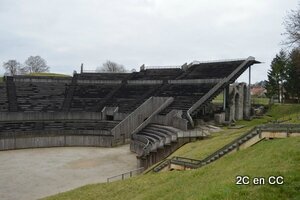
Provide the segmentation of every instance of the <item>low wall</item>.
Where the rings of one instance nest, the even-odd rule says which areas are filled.
[[[217,83],[221,81],[223,79],[183,79],[183,80],[181,79],[179,80],[168,80],[168,83],[171,84],[196,84],[209,83],[207,84],[212,83]]]
[[[104,84],[113,85],[117,85],[122,83],[122,80],[94,80],[80,79],[80,77],[77,81],[78,84]]]
[[[25,135],[24,133],[20,134],[12,133],[7,136],[0,136],[0,150],[10,150],[30,148],[58,147],[76,146],[89,147],[111,147],[113,138],[107,131],[44,131],[42,132],[28,133]]]
[[[118,112],[114,113],[114,120],[122,121],[123,120],[130,114],[126,113],[121,113]]]
[[[71,83],[72,79],[72,77],[60,77],[42,76],[24,76],[18,75],[20,76],[14,76],[13,78],[14,82],[41,82],[58,83]]]
[[[0,112],[0,121],[19,121],[42,120],[92,120],[102,120],[102,116],[100,112]]]
[[[158,85],[163,83],[163,80],[127,80],[127,84],[130,85]]]

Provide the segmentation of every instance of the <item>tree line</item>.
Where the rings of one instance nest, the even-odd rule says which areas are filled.
[[[5,75],[11,75],[9,76],[19,75],[23,75],[33,73],[40,73],[49,72],[50,68],[47,64],[46,60],[39,56],[31,56],[22,64],[14,59],[8,61],[3,63],[3,67],[5,70]],[[108,60],[100,66],[96,68],[96,72],[104,72],[117,73],[121,73],[128,72],[124,66],[115,62]]]
[[[288,15],[284,21],[285,31],[284,35],[286,36],[285,40],[282,43],[288,47],[287,50],[280,50],[280,51],[271,62],[271,68],[268,72],[268,79],[266,83],[267,95],[270,99],[278,99],[278,102],[283,103],[287,100],[290,100],[300,102],[300,8],[297,10],[292,10]]]
[[[9,75],[12,76],[17,75],[21,75],[33,73],[49,72],[50,68],[42,57],[38,56],[32,56],[28,57],[24,63],[25,64],[22,64],[16,60],[15,59],[9,60],[8,61],[3,63],[3,67],[5,70],[5,75]]]
[[[268,80],[266,84],[267,93],[267,97],[271,99],[276,98],[281,103],[288,99],[293,99],[299,101],[300,97],[300,48],[293,48],[290,52],[286,52],[283,50],[280,51],[271,62],[271,68],[268,72]]]

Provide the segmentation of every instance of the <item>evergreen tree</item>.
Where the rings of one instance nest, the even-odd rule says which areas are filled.
[[[271,69],[268,72],[268,80],[266,85],[267,91],[267,96],[270,98],[274,97],[276,94],[278,97],[279,102],[283,102],[283,84],[286,78],[286,74],[287,60],[288,62],[286,53],[282,50],[281,50],[272,61],[271,65]]]
[[[286,74],[286,80],[285,87],[290,97],[294,98],[297,97],[299,102],[300,94],[300,49],[298,48],[294,48],[296,49],[293,49],[289,56],[289,61],[288,59]]]

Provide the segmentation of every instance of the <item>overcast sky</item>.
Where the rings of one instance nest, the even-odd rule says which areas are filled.
[[[266,79],[266,74],[272,59],[279,50],[284,47],[279,43],[285,38],[280,34],[285,31],[282,22],[288,11],[297,7],[298,0],[191,0],[0,0],[0,59],[1,63],[11,59],[16,59],[22,63],[31,55],[39,55],[45,59],[51,68],[51,72],[72,74],[73,70],[79,71],[80,63],[84,63],[85,68],[94,69],[108,59],[125,65],[127,69],[138,68],[143,64],[150,65],[179,65],[196,60],[203,61],[207,60],[245,58],[251,55],[264,63],[253,67],[253,82]],[[246,75],[239,80],[246,80]],[[0,74],[4,72],[1,67]]]

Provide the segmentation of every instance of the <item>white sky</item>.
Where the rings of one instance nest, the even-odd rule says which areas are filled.
[[[51,72],[72,74],[73,70],[79,71],[80,64],[84,63],[85,68],[94,69],[108,59],[125,65],[127,69],[138,68],[143,64],[150,65],[180,65],[186,62],[221,59],[245,58],[251,55],[264,63],[253,67],[252,82],[264,80],[272,58],[284,47],[280,45],[285,36],[280,35],[284,32],[283,19],[291,9],[297,9],[298,0],[195,0],[45,0],[0,0],[0,62],[2,63],[10,59],[16,59],[22,63],[31,55],[39,55],[45,59],[51,68]],[[243,81],[247,80],[245,75],[239,80]],[[1,67],[0,74],[4,72]]]

